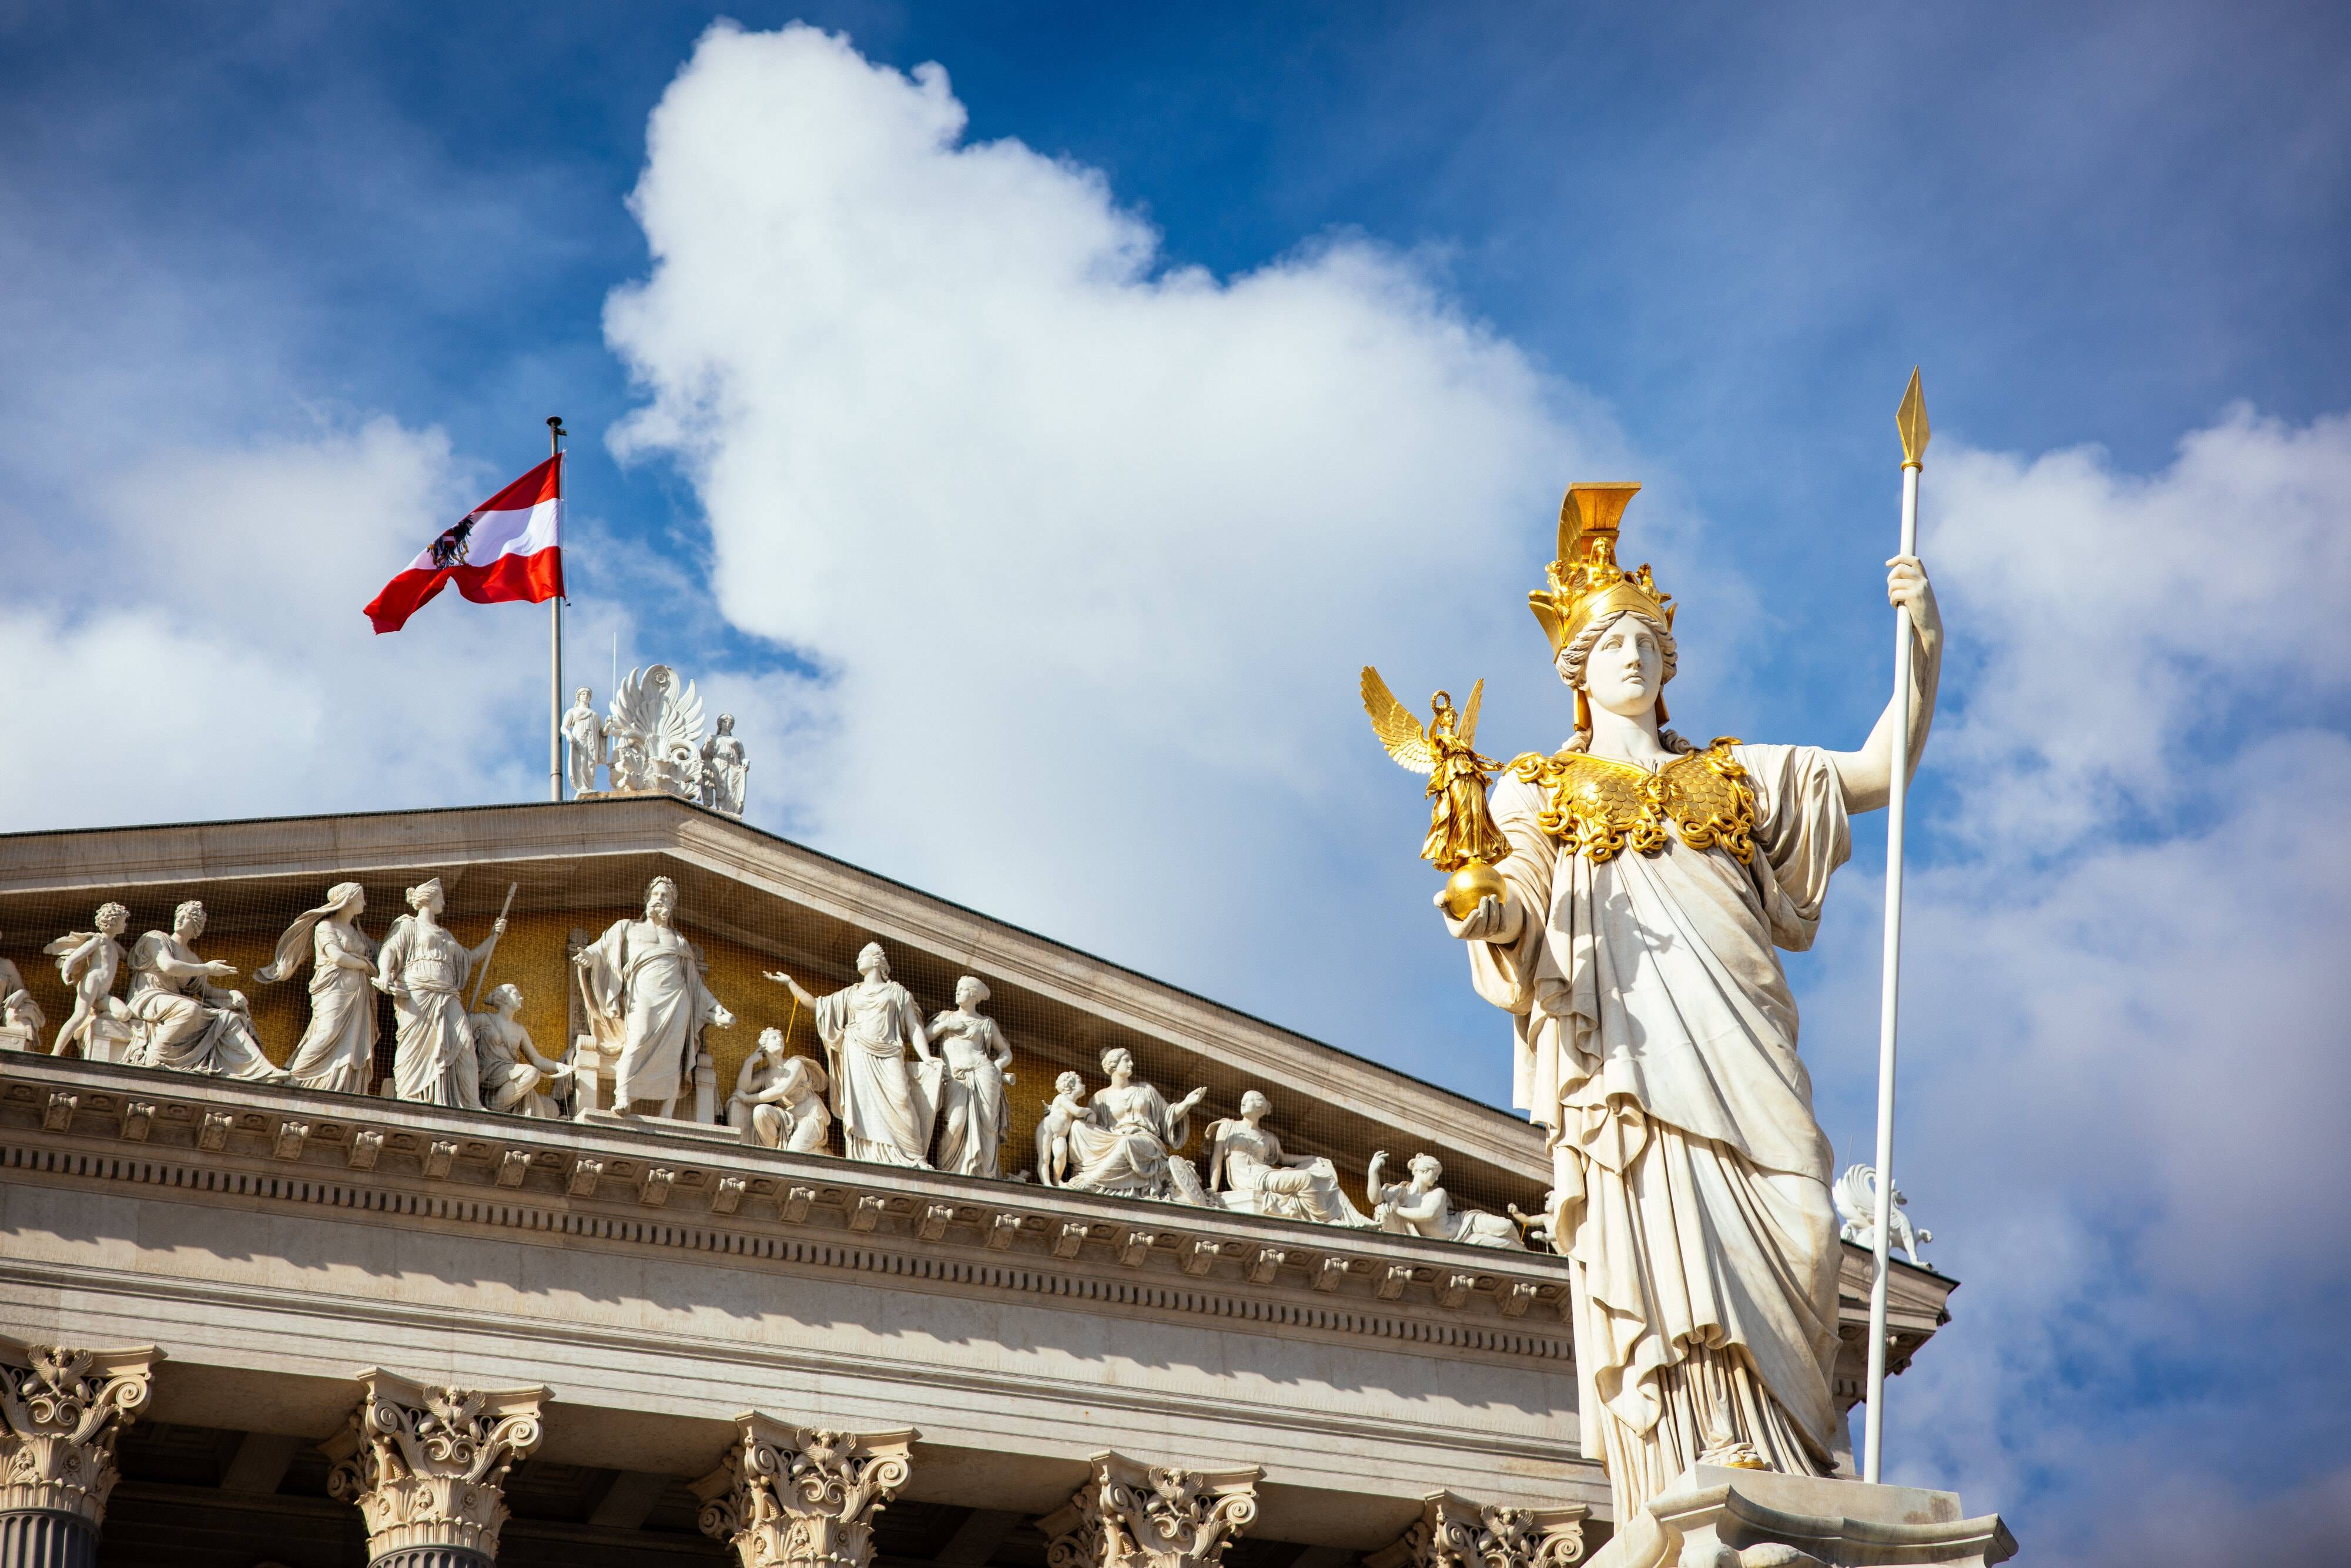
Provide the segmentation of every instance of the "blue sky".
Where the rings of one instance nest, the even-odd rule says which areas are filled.
[[[2055,1560],[2201,1563],[2251,1522],[2288,1546],[2351,1527],[2343,1376],[2325,1356],[2346,1269],[2343,939],[2351,834],[2334,820],[2346,745],[2351,265],[2351,17],[2324,5],[1812,7],[868,5],[708,8],[403,6],[0,7],[1,632],[31,757],[120,737],[94,773],[17,768],[0,807],[26,827],[533,798],[544,766],[541,621],[437,602],[399,638],[368,638],[357,609],[430,533],[537,457],[550,411],[574,431],[575,671],[603,691],[609,655],[677,663],[744,716],[758,822],[1487,1099],[1507,1100],[1506,1037],[1426,912],[1416,789],[1359,733],[1353,672],[1372,660],[1405,692],[1488,676],[1489,748],[1549,747],[1568,723],[1524,604],[1569,478],[1642,478],[1627,536],[1685,604],[1676,714],[1694,733],[1855,745],[1889,678],[1881,564],[1895,535],[1894,401],[1920,362],[1936,425],[1924,539],[1954,630],[1951,679],[1919,801],[1902,1179],[1962,1291],[1954,1323],[1890,1403],[1896,1473],[1963,1487]],[[1817,951],[1792,959],[1823,1119],[1846,1158],[1867,1140],[1880,826],[1865,821]],[[2149,1505],[2139,1479],[2185,1467],[2210,1489]]]

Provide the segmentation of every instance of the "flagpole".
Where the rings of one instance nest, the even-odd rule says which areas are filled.
[[[1911,742],[1910,709],[1913,626],[1907,607],[1897,606],[1891,763],[1887,808],[1887,849],[1876,1155],[1876,1204],[1863,1469],[1863,1481],[1874,1484],[1880,1480],[1884,1429],[1883,1399],[1887,1346],[1887,1297],[1890,1269],[1890,1221],[1895,1185],[1892,1173],[1899,966],[1907,779]],[[1916,555],[1919,484],[1929,432],[1918,371],[1915,370],[1896,415],[1903,445],[1900,554]]]
[[[562,680],[562,592],[550,598],[550,770],[549,780],[550,800],[559,803],[563,800]],[[560,455],[560,440],[568,434],[562,426],[561,416],[548,416],[546,422],[549,431],[551,459]]]

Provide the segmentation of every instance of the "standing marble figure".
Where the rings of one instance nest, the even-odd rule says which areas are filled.
[[[575,958],[588,1000],[603,1016],[621,1024],[622,1045],[615,1070],[614,1113],[666,1115],[689,1085],[705,1026],[731,1027],[735,1018],[706,988],[694,947],[673,923],[677,899],[676,883],[664,875],[649,883],[642,919],[618,921]]]
[[[886,956],[878,943],[868,943],[857,956],[861,982],[820,998],[811,995],[786,972],[767,971],[768,977],[786,986],[811,1013],[820,1037],[832,1060],[835,1113],[841,1126],[844,1154],[852,1160],[930,1169],[926,1156],[935,1121],[936,1067],[918,1007],[907,988],[891,978]],[[920,1061],[921,1071],[906,1060],[910,1050]]]
[[[604,722],[592,707],[590,688],[583,686],[576,690],[574,706],[562,716],[561,731],[568,744],[567,763],[568,779],[575,796],[593,792],[597,768],[606,761],[607,741]]]
[[[291,1082],[299,1087],[347,1093],[369,1093],[378,1033],[373,989],[376,945],[357,925],[366,903],[360,884],[346,881],[329,888],[325,904],[298,916],[281,936],[272,962],[256,972],[255,979],[268,984],[291,978],[308,960],[312,966],[310,1019],[287,1068]]]
[[[1546,1128],[1556,1176],[1550,1228],[1572,1263],[1584,1452],[1605,1464],[1620,1522],[1700,1459],[1814,1475],[1829,1471],[1839,1423],[1828,1378],[1836,1351],[1838,1244],[1827,1142],[1813,1114],[1809,1075],[1796,1051],[1797,1012],[1776,949],[1804,950],[1814,938],[1830,875],[1850,852],[1848,813],[1883,806],[1892,774],[1892,707],[1858,752],[1718,740],[1701,749],[1664,728],[1663,687],[1677,670],[1671,612],[1646,566],[1627,574],[1614,561],[1619,517],[1636,486],[1575,486],[1562,509],[1558,559],[1531,601],[1577,705],[1576,732],[1557,754],[1520,757],[1495,789],[1492,810],[1513,852],[1499,865],[1508,889],[1446,926],[1467,944],[1476,989],[1516,1019],[1515,1102]],[[1915,758],[1933,707],[1942,631],[1924,568],[1907,555],[1889,561],[1888,599],[1909,609],[1917,642],[1908,703]]]
[[[392,997],[395,1019],[394,1091],[400,1100],[467,1109],[481,1110],[478,1061],[463,994],[467,979],[507,926],[504,917],[494,922],[492,936],[477,947],[468,949],[439,923],[447,900],[440,878],[433,877],[405,893],[411,913],[396,918],[379,952],[375,987]]]
[[[1000,1176],[1000,1147],[1007,1131],[1006,1086],[1013,1082],[1011,1048],[998,1022],[977,1010],[990,994],[987,986],[974,976],[959,978],[956,989],[956,1009],[935,1014],[928,1030],[944,1062],[938,1106],[940,1124],[936,1166],[943,1171],[992,1177]]]

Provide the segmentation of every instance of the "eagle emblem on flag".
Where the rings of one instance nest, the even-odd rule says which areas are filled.
[[[470,538],[475,519],[470,515],[437,537],[430,548],[430,559],[435,568],[460,565],[466,563]]]

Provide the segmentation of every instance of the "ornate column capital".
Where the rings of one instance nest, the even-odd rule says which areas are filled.
[[[542,1436],[541,1408],[549,1395],[544,1386],[487,1391],[423,1384],[378,1368],[360,1373],[364,1396],[345,1429],[325,1446],[331,1459],[329,1491],[362,1511],[371,1563],[405,1551],[471,1553],[494,1562],[499,1531],[508,1514],[502,1490],[510,1467],[536,1448]]]
[[[107,1501],[118,1478],[114,1456],[115,1438],[150,1397],[153,1367],[164,1355],[154,1345],[90,1351],[56,1344],[29,1343],[0,1335],[0,1512],[46,1511],[72,1515],[95,1531],[102,1526]]]
[[[1217,1568],[1227,1546],[1253,1521],[1259,1510],[1254,1489],[1264,1472],[1256,1467],[1212,1470],[1146,1466],[1113,1452],[1092,1456],[1093,1474],[1065,1506],[1039,1522],[1048,1541],[1048,1568]]]
[[[911,1445],[920,1435],[912,1428],[862,1434],[784,1425],[755,1411],[737,1416],[738,1437],[717,1468],[693,1486],[703,1505],[698,1521],[704,1532],[732,1546],[743,1568],[868,1568],[874,1557],[872,1536],[874,1521],[909,1476]]]
[[[1581,1506],[1513,1507],[1481,1504],[1448,1490],[1426,1495],[1422,1517],[1396,1542],[1364,1559],[1365,1568],[1562,1568],[1583,1556],[1583,1526],[1588,1511]]]

